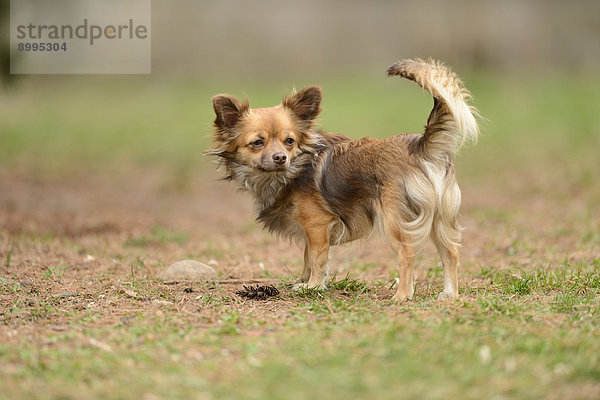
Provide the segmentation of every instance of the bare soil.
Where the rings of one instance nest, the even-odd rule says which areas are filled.
[[[207,167],[195,172],[187,182],[163,171],[132,169],[119,175],[86,174],[68,178],[53,178],[5,170],[0,172],[0,275],[5,280],[0,302],[0,342],[44,341],[49,332],[65,330],[78,314],[67,311],[86,311],[94,317],[85,323],[89,326],[106,326],[125,322],[136,313],[159,313],[177,311],[180,318],[209,327],[216,310],[198,305],[200,296],[228,297],[231,307],[280,323],[297,301],[284,294],[290,289],[280,286],[283,295],[276,300],[260,301],[245,300],[235,295],[244,282],[256,281],[280,284],[283,279],[293,281],[301,272],[302,255],[299,249],[264,232],[254,223],[250,199],[237,191],[233,184],[219,180],[217,174]],[[590,190],[573,191],[566,180],[557,183],[554,172],[515,176],[498,174],[493,181],[472,179],[463,183],[463,223],[466,227],[460,274],[461,284],[485,286],[485,280],[478,281],[477,273],[482,268],[512,269],[516,275],[522,270],[566,263],[587,263],[600,256],[597,233],[600,229],[600,218],[591,205],[599,197]],[[335,248],[332,252],[331,272],[340,278],[348,274],[374,288],[373,296],[384,299],[392,296],[390,288],[395,272],[394,260],[387,243],[376,237],[367,242]],[[214,264],[221,281],[167,285],[155,279],[164,266],[187,257]],[[431,245],[418,256],[417,296],[434,296],[441,288],[441,274],[427,274],[439,268],[439,262]]]

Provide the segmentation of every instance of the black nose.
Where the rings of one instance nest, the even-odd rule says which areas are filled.
[[[273,154],[273,161],[277,164],[283,164],[286,162],[287,158],[286,154],[282,152],[277,153]]]

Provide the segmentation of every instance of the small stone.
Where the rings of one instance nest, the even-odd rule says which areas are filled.
[[[107,352],[111,352],[113,351],[111,347],[111,346],[106,343],[93,338],[90,338],[89,341],[90,345],[99,349],[103,350]]]
[[[157,306],[168,306],[173,305],[173,302],[169,301],[156,299],[152,301],[152,305]]]
[[[213,266],[217,266],[219,265],[218,261],[214,259],[210,259],[207,263],[208,265]]]
[[[491,359],[491,350],[489,346],[485,345],[484,345],[480,347],[479,352],[480,361],[484,364],[486,365],[490,363]]]
[[[55,298],[66,298],[70,297],[77,296],[77,292],[67,291],[65,292],[63,292],[55,294],[50,297]]]
[[[120,289],[120,293],[121,292],[132,298],[136,298],[136,299],[140,297],[139,294],[132,290],[121,287]]]
[[[172,264],[159,273],[158,278],[159,279],[166,282],[173,281],[197,281],[212,280],[217,278],[217,272],[210,266],[194,260],[184,260]]]

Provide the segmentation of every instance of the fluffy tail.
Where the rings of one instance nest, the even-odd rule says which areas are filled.
[[[432,60],[424,61],[420,59],[408,59],[396,63],[387,69],[387,75],[398,75],[414,81],[431,94],[434,99],[434,106],[429,116],[424,133],[416,144],[415,152],[420,152],[435,159],[447,161],[449,157],[453,157],[466,141],[476,141],[479,131],[475,116],[479,115],[476,109],[467,103],[471,96],[467,89],[462,86],[462,82],[451,70],[440,63]]]

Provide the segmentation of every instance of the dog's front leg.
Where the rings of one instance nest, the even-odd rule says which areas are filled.
[[[328,271],[328,264],[329,242],[328,241],[320,241],[316,243],[309,243],[308,250],[311,268],[311,274],[307,286],[310,288],[325,289],[325,281]]]
[[[401,243],[396,247],[399,265],[399,278],[398,287],[396,293],[393,297],[393,300],[400,302],[404,302],[412,299],[414,294],[413,271],[413,267],[415,259],[415,252],[412,246]]]
[[[304,254],[304,266],[300,282],[302,283],[306,283],[309,281],[311,274],[311,269],[312,269],[310,261],[309,252],[309,248],[308,244],[305,245]]]
[[[305,229],[307,241],[304,258],[305,263],[301,281],[304,281],[306,277],[306,283],[302,283],[295,285],[295,289],[308,288],[325,289],[325,281],[328,271],[328,258],[329,248],[328,225],[324,224],[322,225],[311,225]]]

